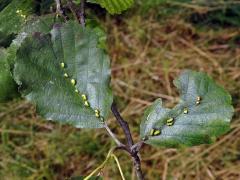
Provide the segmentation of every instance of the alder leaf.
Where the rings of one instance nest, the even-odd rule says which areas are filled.
[[[104,126],[102,120],[107,118],[112,101],[112,92],[109,86],[110,80],[110,64],[109,59],[104,50],[97,48],[98,38],[94,31],[87,28],[83,28],[76,22],[70,21],[62,25],[56,24],[52,30],[50,35],[46,35],[38,33],[31,37],[26,38],[17,52],[16,62],[14,72],[15,79],[21,87],[22,94],[29,100],[35,103],[37,108],[37,112],[48,120],[54,120],[65,123],[69,123],[80,128],[100,128]],[[86,95],[83,99],[82,95]]]
[[[12,34],[16,34],[20,31],[26,20],[28,15],[32,13],[33,12],[34,2],[33,0],[12,0],[0,13],[0,39],[2,38],[6,38],[6,36],[8,36]]]
[[[88,0],[88,2],[100,4],[100,6],[104,8],[111,14],[120,14],[122,11],[126,10],[132,6],[134,2],[134,0]]]
[[[103,49],[107,50],[107,36],[103,28],[102,28],[100,23],[95,20],[91,19],[86,19],[86,23],[85,21],[86,27],[87,27],[94,30],[94,31],[98,37],[98,47]]]
[[[208,144],[213,142],[219,136],[230,130],[230,123],[233,113],[233,108],[231,104],[231,95],[218,85],[209,77],[203,73],[191,71],[184,71],[178,79],[174,81],[175,86],[180,90],[180,102],[173,109],[163,108],[161,99],[156,100],[146,111],[140,129],[141,136],[146,142],[148,144],[156,146],[174,147],[185,146],[192,146],[202,144]]]
[[[0,103],[4,102],[17,96],[17,87],[15,81],[14,81],[10,72],[10,69],[6,59],[7,55],[7,53],[6,49],[1,49],[0,47]]]
[[[12,76],[12,70],[14,66],[15,61],[16,53],[18,49],[21,45],[25,38],[35,32],[49,33],[52,28],[53,24],[55,23],[55,19],[53,15],[45,15],[47,16],[36,17],[32,17],[25,25],[17,36],[12,42],[10,46],[6,51],[5,56],[0,57],[0,59],[4,57],[4,63],[6,63],[7,68],[3,69],[1,73],[3,74],[3,71],[9,75],[5,76],[1,75],[2,77],[1,87],[3,87],[1,91],[2,97],[2,101],[6,101],[19,96],[17,92],[17,86]],[[4,85],[2,85],[3,83],[3,77],[5,78]],[[3,98],[3,94],[5,94],[4,97],[6,98]],[[9,92],[6,91],[8,90]]]
[[[7,50],[8,50],[8,55],[7,60],[9,63],[11,69],[12,69],[15,62],[16,53],[18,49],[21,45],[25,38],[32,35],[32,34],[36,32],[40,32],[46,34],[50,32],[53,27],[53,25],[57,22],[61,22],[59,18],[56,22],[55,15],[43,15],[45,16],[35,17],[34,16],[29,19],[20,31],[18,35],[16,37],[12,42],[10,46]]]

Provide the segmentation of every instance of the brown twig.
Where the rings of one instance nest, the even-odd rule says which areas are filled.
[[[134,143],[132,138],[128,124],[121,116],[117,108],[115,103],[113,103],[111,107],[111,109],[117,121],[122,128],[126,137],[127,143],[128,143],[128,147],[130,148],[132,147]]]
[[[56,15],[58,16],[62,16],[63,17],[66,22],[68,18],[66,15],[65,16],[63,9],[62,11],[61,0],[55,0],[56,6]]]
[[[138,153],[141,147],[142,147],[143,141],[134,145],[134,144],[130,130],[128,123],[122,118],[119,112],[115,103],[113,103],[111,107],[112,112],[116,119],[119,124],[123,130],[126,137],[127,143],[128,144],[127,148],[129,149],[128,151],[131,156],[132,157],[135,170],[137,176],[139,180],[143,180],[144,178],[141,168],[141,161],[139,157]]]
[[[84,28],[85,26],[85,14],[84,16],[85,8],[84,10],[85,4],[85,0],[81,0],[81,2],[80,7],[75,4],[72,0],[68,0],[68,4],[67,4],[70,10],[73,14],[75,17]]]
[[[85,8],[84,10],[85,4],[85,0],[81,0],[80,9],[80,13],[79,11],[80,15],[79,13],[80,18],[80,22],[83,27],[85,26]]]

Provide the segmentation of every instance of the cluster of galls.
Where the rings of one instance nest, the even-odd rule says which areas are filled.
[[[79,90],[76,88],[77,81],[74,79],[70,79],[71,84],[75,87],[75,92],[81,95],[83,102],[84,100],[84,104],[86,107],[90,107],[90,103],[89,102],[86,94],[80,94]],[[95,115],[98,119],[99,117],[102,122],[104,121],[104,118],[100,115],[100,111],[97,109],[94,110],[95,114]],[[61,62],[60,64],[61,68],[65,69],[66,67],[65,63]],[[69,75],[65,72],[63,75],[65,78],[69,78]]]
[[[161,129],[151,129],[150,134],[150,136],[157,136],[161,135]],[[169,126],[173,126],[174,124],[174,118],[172,117],[166,120],[166,125]],[[196,103],[194,104],[199,105],[201,101],[201,97],[199,96],[197,96],[196,101]],[[188,114],[189,111],[187,107],[186,106],[183,110],[184,115],[185,114]]]
[[[17,11],[16,9],[16,12],[19,16],[23,18],[26,23],[26,17],[27,17],[24,13],[23,15],[23,11],[18,9]]]

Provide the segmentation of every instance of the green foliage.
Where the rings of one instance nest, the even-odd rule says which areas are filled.
[[[0,13],[0,34],[2,35],[0,38],[1,39],[12,34],[16,34],[20,31],[23,26],[25,21],[26,21],[27,16],[33,12],[34,5],[34,1],[32,0],[20,0],[22,1],[16,0],[14,0],[4,8]]]
[[[37,17],[33,17],[28,21],[27,21],[25,25],[20,31],[16,38],[13,40],[9,48],[8,49],[8,54],[7,59],[9,64],[12,70],[15,62],[16,53],[18,49],[19,48],[26,37],[33,34],[34,32],[49,33],[51,30],[53,26],[53,24],[57,22],[54,16],[55,15],[46,15],[44,16]],[[60,21],[60,19],[57,20]]]
[[[6,7],[11,1],[12,0],[1,0],[0,3],[0,11]]]
[[[88,28],[93,30],[96,34],[98,37],[98,47],[103,49],[107,50],[107,38],[106,34],[104,30],[98,22],[92,19],[87,19],[86,22],[86,27],[88,27]]]
[[[140,4],[141,2],[142,6],[147,7],[153,7],[157,5],[160,5],[173,2],[191,2],[191,0],[152,0],[150,1],[140,0]]]
[[[0,6],[0,46],[8,47],[12,43],[8,49],[0,49],[0,102],[8,99],[16,94],[16,85],[10,72],[14,67],[14,75],[23,96],[36,105],[38,113],[48,120],[53,120],[63,123],[68,123],[78,128],[101,128],[105,126],[103,120],[107,119],[113,97],[110,86],[110,63],[106,51],[106,34],[96,21],[87,19],[85,28],[71,20],[64,24],[60,18],[56,20],[55,15],[43,16],[43,14],[56,11],[56,5],[53,0],[27,0],[19,1],[2,0]],[[175,82],[176,87],[181,91],[181,101],[172,109],[163,108],[161,99],[156,100],[146,111],[141,126],[141,136],[148,144],[156,146],[175,147],[199,145],[205,143],[212,143],[219,136],[228,131],[233,112],[230,95],[205,74],[190,71],[186,71]],[[0,167],[7,173],[12,172],[21,177],[29,177],[33,171],[39,179],[54,179],[53,174],[59,167],[64,169],[68,157],[71,163],[69,173],[74,165],[71,160],[74,156],[87,154],[92,155],[101,154],[100,141],[89,141],[90,137],[86,136],[87,132],[81,132],[80,136],[74,135],[65,137],[62,133],[65,126],[59,131],[55,132],[49,141],[34,143],[35,136],[44,126],[30,124],[34,133],[29,133],[31,137],[26,136],[24,125],[4,127],[2,131],[2,145],[14,161],[13,162],[6,160],[8,165]],[[135,0],[87,0],[87,2],[95,3],[106,9],[111,14],[119,14],[132,6]],[[140,0],[143,7],[147,8],[165,5],[170,8],[158,15],[169,14],[183,8],[181,2],[188,3],[192,0],[156,0],[146,1]],[[32,157],[32,162],[24,154],[16,155],[14,146],[23,146],[33,150],[32,144],[39,150]],[[69,19],[75,18],[74,10],[76,6],[70,10],[66,5],[67,1],[62,1],[62,6]],[[42,149],[37,147],[45,145],[48,152],[44,154]],[[52,126],[52,123],[43,134],[43,139]],[[33,162],[48,159],[50,162],[46,162],[33,163]],[[238,23],[237,19],[230,19],[231,23]],[[25,136],[21,137],[12,135],[11,132]],[[239,13],[237,8],[233,12],[238,17]],[[53,142],[62,142],[57,147]],[[32,18],[33,13],[41,16]],[[100,177],[93,177],[90,179],[103,179]],[[35,168],[40,169],[41,173],[36,172]],[[74,179],[84,179],[84,177],[75,177]],[[227,21],[224,17],[217,16]],[[80,0],[74,1],[80,4]],[[0,172],[3,177],[4,173]]]
[[[219,27],[220,26],[235,26],[239,27],[240,25],[239,21],[240,15],[240,6],[236,0],[223,1],[219,0],[211,0],[213,1],[205,0],[198,1],[186,0],[150,0],[152,1],[139,0],[138,3],[140,5],[140,9],[144,12],[148,11],[148,10],[153,8],[158,10],[157,14],[159,15],[168,16],[179,12],[184,10],[184,11],[188,10],[189,15],[185,15],[186,19],[187,19],[196,24],[203,26]],[[195,8],[187,8],[190,7],[197,7]],[[199,10],[204,9],[206,10]]]
[[[234,26],[239,27],[240,25],[240,20],[239,22],[240,16],[240,5],[231,4],[227,6],[223,6],[222,8],[216,8],[216,10],[204,13],[193,13],[190,18],[190,21],[194,23],[199,25],[204,26],[204,25],[209,27],[209,26],[213,27],[214,26],[218,27],[225,26]]]
[[[145,11],[150,9],[151,8],[161,7],[163,5],[169,4],[170,2],[170,4],[174,2],[179,2],[179,3],[183,2],[185,3],[193,1],[191,0],[152,0],[148,1],[144,0],[138,0],[139,3],[142,10],[143,9]],[[167,8],[166,6],[165,8]],[[172,10],[174,10],[173,8]],[[169,10],[169,7],[168,8]]]
[[[100,6],[104,8],[111,14],[119,14],[123,11],[126,10],[132,6],[134,2],[134,0],[87,0],[88,2],[100,4]]]
[[[175,86],[179,89],[181,97],[181,102],[172,109],[169,109],[162,107],[162,101],[159,99],[155,101],[153,105],[146,110],[141,126],[141,137],[147,139],[146,143],[156,146],[177,147],[184,145],[189,146],[198,145],[204,143],[212,143],[219,136],[227,132],[230,127],[230,123],[233,113],[233,108],[231,104],[231,97],[223,88],[218,85],[210,78],[206,74],[192,71],[186,71],[176,80],[174,82]],[[171,122],[173,123],[166,123]]]
[[[17,89],[16,84],[11,75],[9,66],[8,65],[6,58],[7,57],[7,53],[5,49],[0,49],[0,88],[0,102],[3,102],[8,100],[14,97],[16,97],[17,93]]]
[[[14,74],[16,80],[21,87],[23,95],[29,100],[36,104],[38,113],[49,120],[56,120],[62,122],[66,122],[80,128],[99,128],[104,126],[101,118],[96,117],[94,110],[98,109],[102,117],[106,119],[109,112],[112,101],[112,93],[109,87],[110,78],[109,59],[102,49],[97,48],[98,39],[94,32],[87,28],[83,28],[76,22],[70,21],[63,25],[56,25],[51,32],[51,36],[38,33],[31,37],[27,38],[21,46],[17,54],[15,69]],[[62,62],[64,63],[64,68],[59,67]],[[81,97],[84,93],[88,100]],[[90,107],[85,106],[87,101],[90,105]],[[64,78],[64,73],[67,77]]]
[[[10,73],[13,68],[15,61],[16,53],[21,44],[28,35],[30,35],[35,32],[39,32],[48,33],[52,29],[52,25],[55,23],[55,19],[53,15],[49,15],[45,16],[37,17],[32,17],[25,25],[20,31],[16,38],[12,42],[10,47],[6,50],[5,56],[2,56],[2,58],[7,68],[4,68],[4,66],[1,66],[0,68],[3,68],[0,70],[5,72],[4,73],[2,72],[1,82],[0,84],[2,85],[5,83],[9,85],[4,85],[1,91],[1,96],[0,101],[5,101],[10,100],[17,95],[17,89],[16,84],[12,77],[11,73]],[[8,74],[7,76],[3,76],[3,74]]]
[[[4,47],[5,48],[9,47],[9,46],[14,38],[16,36],[14,34],[7,36],[6,36],[2,33],[0,31],[0,47]]]

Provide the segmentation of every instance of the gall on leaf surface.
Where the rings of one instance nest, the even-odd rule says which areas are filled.
[[[230,122],[234,111],[231,102],[231,96],[221,87],[214,82],[210,77],[203,73],[191,71],[187,70],[181,74],[179,78],[174,81],[174,84],[178,89],[180,93],[180,102],[172,109],[164,108],[161,99],[157,99],[151,106],[146,109],[141,125],[140,130],[141,138],[145,139],[145,143],[155,146],[176,147],[187,146],[191,146],[203,144],[209,144],[215,141],[217,137],[229,131],[230,127]]]
[[[101,119],[96,116],[96,110],[99,110],[100,117],[107,118],[112,102],[112,92],[109,86],[110,80],[110,61],[108,56],[105,51],[97,47],[98,43],[98,38],[92,30],[81,27],[76,21],[70,21],[65,24],[56,24],[49,35],[45,35],[40,33],[36,33],[31,37],[27,37],[22,44],[17,53],[16,62],[14,72],[15,79],[20,86],[22,94],[29,100],[36,104],[37,112],[46,119],[58,121],[64,123],[69,123],[78,128],[102,128],[104,125]],[[89,106],[85,106],[87,101]],[[86,96],[84,99],[82,95]]]

